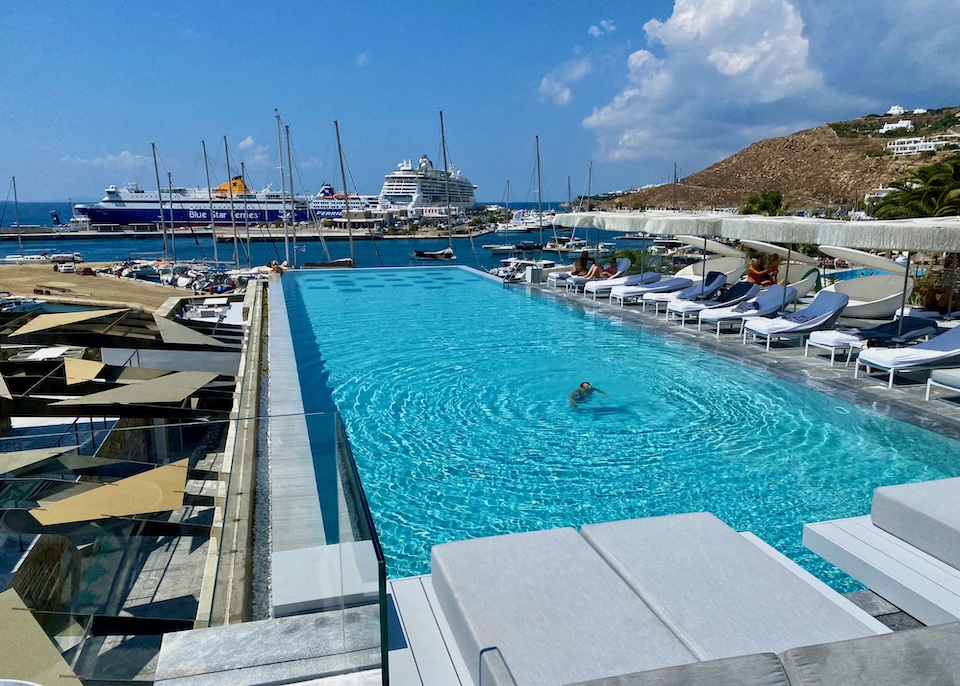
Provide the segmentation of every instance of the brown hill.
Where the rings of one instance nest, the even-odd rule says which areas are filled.
[[[881,122],[897,118],[868,117],[863,119],[822,126],[782,137],[763,140],[717,163],[678,182],[645,189],[607,201],[604,205],[632,208],[677,206],[683,209],[705,209],[742,206],[748,197],[764,190],[780,190],[791,209],[833,209],[840,205],[850,206],[871,190],[901,179],[912,169],[930,164],[940,158],[955,155],[955,150],[941,152],[936,155],[893,156],[880,154],[894,136],[875,133]],[[864,121],[873,130],[863,133]]]

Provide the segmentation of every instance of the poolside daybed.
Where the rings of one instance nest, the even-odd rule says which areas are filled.
[[[955,504],[960,501],[960,477],[940,480],[882,487],[875,490],[870,515],[804,525],[803,544],[925,624],[943,624],[960,620],[960,511]]]
[[[770,316],[780,311],[784,305],[794,302],[797,296],[796,290],[790,286],[773,285],[752,299],[744,301],[736,305],[702,310],[698,315],[698,331],[704,322],[716,324],[716,334],[719,338],[722,323],[736,323],[741,329],[746,319]]]
[[[849,300],[847,295],[824,290],[819,292],[811,304],[806,308],[772,319],[749,319],[744,326],[743,339],[745,344],[748,333],[756,340],[758,336],[765,339],[766,349],[769,351],[772,340],[777,339],[803,338],[814,331],[829,329],[835,324]]]
[[[440,609],[475,682],[492,683],[559,684],[757,652],[783,650],[806,644],[882,634],[890,630],[753,536],[739,534],[708,513],[696,513],[587,526],[581,534],[570,528],[491,537],[434,546],[432,556],[432,583]]]

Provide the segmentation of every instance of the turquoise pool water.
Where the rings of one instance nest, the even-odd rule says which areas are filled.
[[[289,273],[283,278],[307,410],[327,410],[335,401],[346,425],[393,578],[429,572],[430,548],[440,542],[512,532],[708,509],[738,530],[750,530],[841,591],[858,588],[853,581],[801,547],[802,523],[868,513],[872,490],[880,485],[959,476],[957,442],[640,330],[618,319],[583,311],[517,287],[506,288],[468,269],[428,268]],[[574,409],[567,396],[584,379],[608,393]]]

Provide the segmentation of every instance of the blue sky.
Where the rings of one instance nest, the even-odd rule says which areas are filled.
[[[479,200],[500,202],[509,179],[512,199],[535,201],[535,135],[539,135],[546,200],[558,201],[585,190],[588,165],[593,162],[593,191],[617,190],[670,180],[675,161],[683,175],[702,169],[757,140],[901,105],[909,109],[960,105],[960,75],[955,67],[955,30],[960,24],[960,0],[676,0],[567,2],[309,2],[305,1],[103,2],[96,0],[2,0],[0,10],[0,188],[15,175],[21,201],[99,200],[105,186],[137,179],[144,187],[155,187],[151,143],[158,145],[164,182],[169,171],[177,185],[205,185],[201,140],[206,140],[215,183],[226,177],[222,137],[228,138],[233,163],[245,161],[251,186],[279,185],[274,107],[290,127],[299,178],[295,186],[315,192],[324,180],[340,186],[333,121],[338,119],[353,190],[377,194],[384,176],[401,160],[427,154],[440,166],[439,110],[443,110],[450,161],[478,186]]]

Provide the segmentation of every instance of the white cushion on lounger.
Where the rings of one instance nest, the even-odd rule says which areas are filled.
[[[847,348],[859,343],[863,340],[856,334],[845,333],[838,330],[822,330],[812,332],[809,336],[809,340],[814,344],[834,348]]]
[[[804,645],[887,633],[888,629],[784,557],[778,560],[709,513],[695,513],[612,522],[582,527],[582,534],[702,661],[760,652],[777,652]]]
[[[960,477],[939,480],[882,487],[875,489],[871,510],[871,520],[874,525],[900,539],[955,568],[960,570]]]
[[[518,684],[557,684],[692,662],[695,658],[575,529],[567,528],[490,537],[436,545],[432,551],[432,582],[441,607],[475,683],[480,683],[479,651],[490,646],[497,646]],[[486,668],[483,683],[497,683]]]

